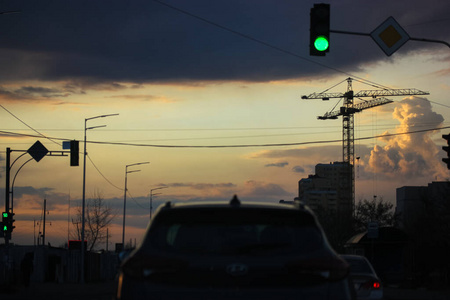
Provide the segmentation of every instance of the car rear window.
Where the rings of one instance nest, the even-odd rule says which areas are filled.
[[[307,214],[296,211],[267,209],[203,209],[183,209],[161,212],[149,232],[148,241],[152,247],[165,251],[177,253],[204,254],[213,254],[222,255],[226,254],[259,255],[278,253],[282,254],[293,253],[297,254],[310,252],[322,247],[324,242],[321,231],[317,226],[312,215]]]
[[[346,258],[347,261],[350,265],[350,273],[354,274],[361,273],[372,273],[372,270],[368,263],[364,260],[362,259],[358,259]]]

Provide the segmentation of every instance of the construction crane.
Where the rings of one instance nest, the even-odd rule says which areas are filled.
[[[323,92],[311,94],[307,96],[301,96],[304,100],[315,99],[329,100],[331,98],[343,98],[343,105],[339,110],[325,113],[324,115],[318,117],[319,120],[336,119],[340,116],[343,116],[343,161],[348,167],[346,179],[342,184],[347,191],[351,191],[351,195],[347,198],[351,198],[352,211],[354,206],[354,196],[355,192],[354,175],[354,165],[355,161],[354,150],[354,114],[363,110],[394,102],[383,97],[388,96],[399,96],[422,95],[429,95],[429,93],[415,89],[393,89],[382,87],[377,90],[362,90],[355,93],[352,87],[352,78],[347,78],[347,91],[344,93],[326,93],[329,89]],[[359,98],[364,101],[354,105],[354,98]],[[361,98],[370,97],[372,99],[367,101]]]

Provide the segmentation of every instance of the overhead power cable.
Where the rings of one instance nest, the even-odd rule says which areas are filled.
[[[194,18],[203,22],[244,38],[260,44],[278,51],[291,56],[295,57],[299,59],[304,60],[330,70],[350,76],[364,81],[369,82],[378,86],[382,86],[382,85],[367,80],[342,70],[310,59],[274,45],[238,31],[217,23],[177,7],[162,1],[157,0],[153,0],[153,1],[171,9]]]
[[[0,107],[2,108],[12,116],[27,127],[38,134],[39,134],[39,136],[50,140],[52,142],[58,145],[60,145],[60,144],[49,138],[40,132],[36,130],[32,127],[30,126],[22,120],[7,109],[2,105],[0,103]]]
[[[297,54],[293,52],[279,47],[251,36],[225,26],[180,8],[164,2],[159,0],[152,0],[155,2],[166,7],[191,17],[208,24],[214,26],[223,30],[265,46],[283,53],[303,60],[334,71],[338,73],[345,74],[367,84],[369,84],[375,87],[383,89],[390,89],[390,87],[379,84],[361,77],[355,75],[345,71],[319,62]],[[436,102],[429,101],[435,104],[450,108],[449,106]]]
[[[164,148],[241,148],[264,147],[275,147],[298,146],[304,145],[323,144],[331,143],[342,142],[342,139],[335,139],[333,140],[307,141],[308,142],[283,143],[252,144],[221,145],[165,145],[147,144],[135,143],[113,142],[91,141],[87,141],[87,143],[95,144],[108,145],[126,146],[141,147]],[[450,128],[450,126],[443,126],[445,127],[432,128],[428,129],[416,130],[405,132],[400,133],[384,134],[379,135],[356,138],[354,140],[367,140],[375,138],[380,138],[391,137],[410,134],[414,134],[432,131],[437,131]],[[4,131],[0,131],[0,133],[8,134],[14,136],[39,137],[35,135],[15,133],[11,132]],[[60,138],[52,137],[52,139],[57,140],[67,140],[67,138]]]
[[[110,185],[119,190],[121,190],[123,189],[115,185],[107,178],[106,177],[99,169],[92,160],[88,154],[87,156],[88,158],[94,167],[97,171]]]

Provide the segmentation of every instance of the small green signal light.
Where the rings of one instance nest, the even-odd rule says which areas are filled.
[[[3,231],[7,231],[8,230],[8,226],[7,225],[3,225],[3,229],[2,227]]]
[[[327,50],[329,46],[329,42],[327,38],[324,36],[319,36],[315,39],[314,43],[314,47],[319,51],[325,51]]]

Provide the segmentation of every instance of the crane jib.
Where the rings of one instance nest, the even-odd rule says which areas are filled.
[[[379,96],[400,96],[423,95],[429,95],[429,92],[422,91],[417,89],[387,89],[383,90],[363,90],[353,94],[353,97],[360,97],[358,98],[366,97],[370,97],[375,98]],[[330,98],[337,98],[352,97],[349,93],[354,91],[350,91],[345,93],[340,92],[336,93],[314,93],[307,96],[302,96],[302,99],[324,99],[328,100]]]

